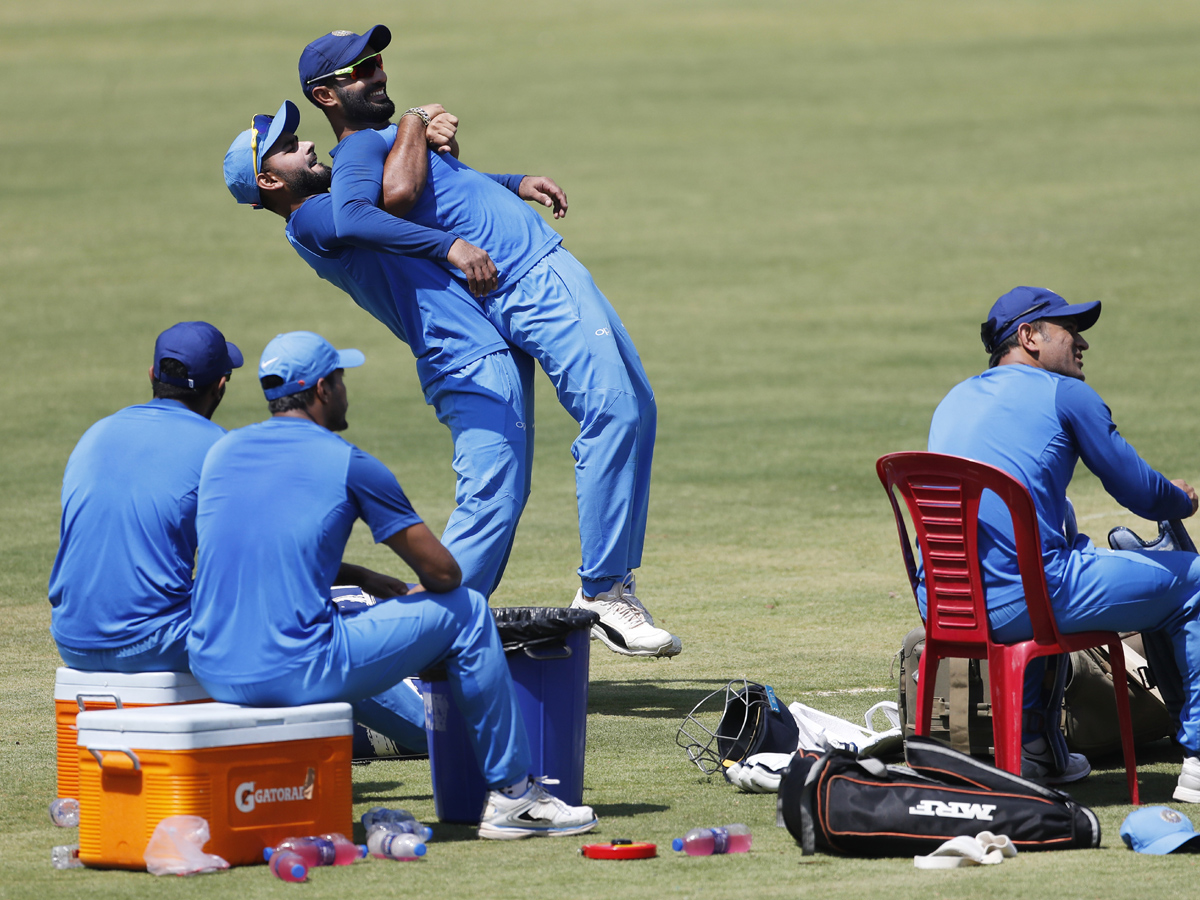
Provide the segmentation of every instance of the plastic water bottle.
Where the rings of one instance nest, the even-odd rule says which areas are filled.
[[[746,852],[751,848],[752,836],[748,827],[740,823],[721,827],[692,829],[682,838],[673,839],[672,846],[675,851],[683,851],[692,856],[702,856]]]
[[[60,870],[82,867],[83,863],[79,858],[79,845],[62,845],[53,847],[51,853],[51,860],[53,868]]]
[[[79,825],[79,803],[77,799],[67,797],[56,799],[49,804],[49,814],[53,824],[59,827],[74,827]]]
[[[270,871],[281,880],[288,882],[303,882],[307,880],[307,867],[299,854],[289,850],[283,850],[271,854],[269,861]]]
[[[367,850],[365,846],[355,844],[338,832],[319,836],[291,837],[282,841],[274,848],[264,848],[264,858],[270,862],[274,854],[285,851],[289,851],[299,856],[307,868],[336,865],[347,865],[365,857]]]
[[[425,855],[427,851],[426,846],[417,835],[408,832],[391,830],[394,823],[376,823],[368,834],[368,848],[375,857],[406,861],[413,861]]]
[[[386,824],[394,826],[393,830],[400,832],[406,831],[416,835],[423,841],[427,842],[431,840],[433,835],[433,829],[421,823],[409,811],[402,809],[389,809],[381,807],[376,807],[363,814],[361,818],[364,829],[369,833],[372,827],[379,824]]]

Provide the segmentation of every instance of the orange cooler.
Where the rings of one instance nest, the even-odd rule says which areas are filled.
[[[79,859],[90,866],[145,869],[144,850],[158,822],[171,815],[199,815],[208,821],[211,837],[203,850],[221,856],[232,865],[263,863],[262,850],[290,836],[340,832],[349,835],[352,825],[351,767],[353,722],[349,703],[329,703],[277,708],[253,708],[215,702],[193,705],[82,712],[77,718],[80,779]]]
[[[87,709],[91,710],[204,702],[209,702],[210,698],[198,681],[189,673],[169,672],[128,673],[77,670],[66,667],[58,667],[54,691],[57,741],[57,789],[59,797],[79,798],[76,716]]]

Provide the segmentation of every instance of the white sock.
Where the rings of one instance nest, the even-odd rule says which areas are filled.
[[[497,789],[502,793],[509,798],[514,799],[521,797],[528,791],[531,779],[527,776],[517,782],[505,787]]]

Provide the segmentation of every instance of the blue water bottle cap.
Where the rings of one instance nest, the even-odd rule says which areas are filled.
[[[305,865],[298,863],[292,865],[291,872],[292,876],[298,880],[303,879],[306,875],[306,870]]]
[[[266,847],[263,851],[263,857],[265,861],[269,862],[271,857],[274,852],[274,848]]]
[[[421,857],[425,855],[427,851],[427,847],[424,843],[420,843],[415,846],[413,853],[418,857]]]
[[[360,858],[365,858],[368,853],[368,847],[364,844],[359,844],[361,845],[356,845],[358,849],[360,854]]]
[[[682,851],[684,846],[684,842],[682,838],[675,838],[672,842],[672,847],[675,852]]]

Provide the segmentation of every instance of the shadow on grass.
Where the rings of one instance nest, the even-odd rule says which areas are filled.
[[[434,799],[431,793],[414,793],[401,790],[405,782],[395,781],[356,781],[353,785],[353,801],[356,803],[372,801],[426,801]]]
[[[602,818],[606,817],[627,818],[635,816],[668,811],[671,807],[667,805],[646,803],[618,803],[614,804],[591,804],[593,809],[597,816]]]
[[[1170,804],[1184,752],[1171,740],[1164,740],[1137,748],[1139,792],[1142,805]],[[1059,786],[1079,802],[1092,807],[1125,806],[1130,803],[1123,758],[1119,753],[1088,758],[1093,766],[1093,773],[1082,782]],[[1155,764],[1168,764],[1167,772],[1149,771],[1143,767]]]
[[[711,691],[723,687],[729,681],[716,679],[681,679],[673,682],[662,679],[644,680],[594,680],[589,683],[588,712],[606,715],[619,715],[656,718],[681,718]]]

